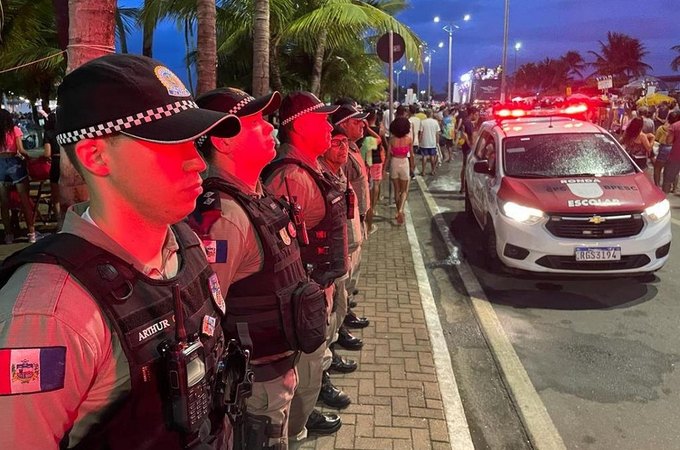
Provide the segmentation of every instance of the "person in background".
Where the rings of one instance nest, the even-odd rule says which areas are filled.
[[[430,175],[436,175],[437,153],[437,137],[441,129],[438,121],[432,117],[432,110],[428,109],[426,112],[426,119],[421,122],[421,127],[419,139],[420,147],[420,151],[422,156],[421,163],[421,175],[425,175],[425,167],[427,162],[429,162],[431,168]]]
[[[388,162],[390,165],[390,176],[394,186],[396,203],[397,207],[396,222],[400,225],[404,223],[404,208],[408,193],[408,189],[410,180],[410,172],[414,170],[415,164],[415,160],[413,154],[413,141],[410,135],[410,124],[408,120],[404,118],[399,118],[394,120],[390,129],[390,141]]]
[[[666,144],[671,145],[671,150],[666,164],[664,170],[662,188],[665,193],[670,193],[680,172],[680,110],[675,110],[670,112],[668,117],[669,129],[666,140]]]
[[[50,159],[51,163],[49,176],[51,197],[50,202],[51,209],[50,213],[59,223],[58,229],[61,229],[61,213],[59,191],[60,161],[60,147],[56,139],[56,133],[55,129],[56,123],[56,113],[51,113],[47,116],[44,128],[44,156]]]
[[[652,152],[654,136],[643,132],[643,119],[639,117],[632,119],[625,131],[621,141],[621,143],[637,165],[645,172],[648,165],[648,160]]]
[[[461,147],[463,162],[460,175],[460,188],[459,192],[460,194],[464,193],[466,188],[465,181],[465,172],[468,156],[472,150],[474,137],[475,123],[477,123],[479,119],[479,113],[477,109],[473,107],[468,107],[465,117],[462,121],[461,128],[463,140]]]
[[[376,125],[377,119],[376,110],[371,110],[366,120],[368,125],[366,128],[366,133],[361,145],[362,155],[369,166],[370,190],[370,207],[366,215],[366,225],[367,231],[370,235],[377,230],[377,226],[373,222],[374,214],[379,202],[382,181],[384,169],[384,162],[386,157],[384,141],[385,142],[384,132],[381,127]],[[378,135],[377,138],[369,134],[369,130]]]
[[[0,212],[5,233],[4,240],[6,245],[14,242],[14,236],[12,232],[10,217],[10,190],[7,183],[15,187],[19,196],[22,211],[28,230],[28,241],[32,243],[36,242],[36,235],[34,225],[32,202],[29,197],[29,184],[28,173],[23,159],[31,157],[23,146],[22,138],[23,134],[20,128],[16,126],[9,111],[0,108]]]
[[[455,129],[454,117],[448,108],[443,110],[443,117],[441,123],[441,138],[440,143],[443,148],[442,154],[443,162],[449,162],[452,160],[453,156],[454,141],[453,140]]]
[[[666,143],[670,126],[667,120],[665,120],[657,129],[655,136],[655,140],[658,145],[658,151],[653,163],[654,172],[653,173],[653,177],[655,185],[660,187],[662,186],[661,181],[662,172],[669,158],[672,146]]]

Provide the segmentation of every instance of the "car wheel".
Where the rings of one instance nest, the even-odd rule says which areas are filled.
[[[487,269],[491,272],[495,272],[499,270],[501,265],[497,252],[497,243],[495,231],[491,217],[487,217],[487,222],[484,231],[484,236],[485,244],[484,248],[485,252],[485,258]]]

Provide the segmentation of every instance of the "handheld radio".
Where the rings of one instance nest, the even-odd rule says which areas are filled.
[[[210,389],[207,381],[204,348],[199,338],[195,338],[192,342],[188,342],[185,326],[179,285],[175,284],[173,288],[174,309],[176,326],[176,342],[172,344],[164,342],[159,349],[165,360],[166,366],[167,384],[169,392],[170,404],[171,422],[174,427],[188,433],[197,432],[208,416],[211,409]]]

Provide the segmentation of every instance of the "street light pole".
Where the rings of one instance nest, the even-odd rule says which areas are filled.
[[[451,23],[443,27],[443,30],[447,32],[449,36],[448,43],[448,72],[447,95],[447,101],[449,104],[452,103],[452,38],[454,30],[461,28],[452,22]],[[467,14],[463,17],[463,21],[467,21],[470,20],[470,16],[471,15]],[[437,23],[441,20],[437,15],[434,19],[434,22]]]
[[[520,42],[516,42],[514,46],[514,64],[513,73],[516,73],[517,67],[517,54],[522,45],[522,43]]]
[[[505,102],[506,94],[506,85],[507,81],[506,77],[507,63],[507,49],[508,43],[509,21],[509,0],[505,0],[504,25],[503,49],[502,56],[502,62],[501,69],[502,67],[501,80],[501,103]]]

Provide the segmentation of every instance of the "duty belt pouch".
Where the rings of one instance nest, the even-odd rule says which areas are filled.
[[[326,339],[326,314],[325,293],[317,283],[301,282],[291,296],[291,301],[293,308],[295,327],[295,335],[299,345],[300,350],[306,353],[313,353]]]

